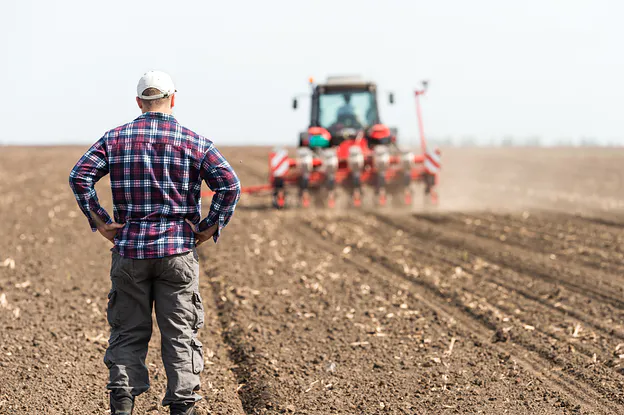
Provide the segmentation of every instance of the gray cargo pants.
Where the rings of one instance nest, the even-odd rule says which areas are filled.
[[[111,273],[112,288],[109,294],[107,315],[111,330],[108,349],[105,354],[104,361],[110,372],[110,382],[106,387],[118,396],[136,396],[149,389],[149,376],[145,361],[152,332],[152,307],[154,306],[161,337],[162,358],[167,377],[167,391],[162,403],[165,407],[173,403],[188,403],[200,400],[201,396],[196,393],[200,387],[200,373],[204,366],[202,345],[197,338],[197,330],[203,326],[204,312],[198,287],[199,267],[197,254],[195,250],[186,253],[155,259],[134,259],[123,257],[113,250]]]

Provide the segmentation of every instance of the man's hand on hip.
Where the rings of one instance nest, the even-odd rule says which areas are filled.
[[[119,229],[123,228],[125,224],[121,224],[114,222],[108,224],[103,221],[99,216],[95,214],[91,214],[92,217],[100,234],[112,243],[114,244],[114,239]]]
[[[98,226],[98,231],[107,239],[112,243],[114,244],[114,239],[119,229],[123,228],[125,224],[121,224],[113,222],[114,223],[108,224],[103,224],[102,226]]]
[[[184,219],[191,227],[195,235],[195,239],[196,247],[207,241],[214,236],[218,229],[218,224],[213,225],[203,231],[199,231],[197,227],[191,222],[187,219]]]

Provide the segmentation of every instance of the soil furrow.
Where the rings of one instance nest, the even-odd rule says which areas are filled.
[[[555,313],[564,316],[571,316],[593,328],[603,332],[605,336],[614,336],[624,340],[624,328],[621,323],[613,322],[608,326],[605,322],[605,316],[613,315],[613,310],[609,309],[597,314],[600,318],[595,318],[580,310],[577,303],[567,304],[566,297],[561,288],[549,283],[545,285],[540,281],[536,281],[529,275],[518,274],[512,270],[500,269],[492,266],[481,259],[472,255],[466,255],[464,249],[441,250],[441,247],[424,238],[411,235],[414,240],[409,243],[409,250],[430,259],[434,259],[444,266],[461,267],[469,272],[474,269],[478,271],[484,267],[488,267],[488,273],[478,273],[484,280],[505,288],[510,292],[519,294],[526,299],[540,304],[543,308],[539,312],[548,315]],[[343,218],[344,223],[355,223],[359,226],[375,226],[369,222],[364,225],[360,216],[359,221],[354,217]],[[556,289],[560,294],[554,297],[549,294]],[[531,285],[530,290],[522,287],[527,286],[527,277]],[[394,229],[403,229],[401,225]],[[539,296],[535,293],[546,293]]]
[[[578,359],[581,357],[577,352],[584,352],[590,357],[596,352],[601,358],[601,362],[606,361],[606,362],[613,361],[610,357],[612,352],[616,347],[616,343],[610,346],[601,348],[596,345],[590,346],[575,344],[577,350],[573,348],[574,352],[565,356],[561,351],[555,355],[546,349],[540,347],[541,342],[549,343],[550,342],[547,338],[535,339],[534,336],[523,336],[524,327],[530,326],[522,323],[520,317],[510,312],[511,322],[507,323],[510,330],[514,325],[520,337],[525,337],[520,343],[532,350],[539,352],[546,358],[556,360],[559,365],[564,366],[571,366],[571,362],[583,365],[589,361],[586,359]],[[489,297],[490,304],[484,304],[484,298],[488,297],[487,290],[488,287],[478,283],[477,287],[483,292],[476,296],[474,290],[468,289],[463,286],[460,290],[456,287],[451,287],[443,282],[437,283],[434,281],[430,283],[445,294],[450,296],[465,309],[474,309],[475,299],[479,299],[478,307],[486,310],[482,313],[479,313],[484,321],[488,321],[499,329],[501,329],[502,317],[500,312],[496,313],[498,308],[495,304],[497,303],[497,297],[500,297],[500,292],[494,291]],[[541,332],[548,337],[570,343],[570,339],[561,336],[548,328],[549,332],[537,329],[537,333]],[[378,261],[381,257],[385,261],[399,267],[401,263],[376,251],[372,254]],[[525,311],[524,315],[529,315],[538,316],[543,314],[543,310],[532,310],[525,304],[516,304]],[[607,376],[610,369],[601,367],[601,371]],[[586,374],[582,373],[576,373],[577,377],[587,378]],[[613,395],[614,391],[604,391]],[[427,258],[427,252],[421,254]],[[531,331],[536,329],[530,325]],[[599,389],[605,389],[596,384]],[[472,295],[466,299],[468,293]],[[494,309],[495,315],[491,314]],[[443,261],[445,266],[447,261]],[[344,220],[349,221],[346,217]],[[554,322],[559,324],[562,322]]]
[[[624,229],[624,222],[622,222],[615,220],[611,220],[603,218],[596,217],[582,216],[577,216],[582,220],[590,223],[602,225],[610,228],[623,229]]]
[[[237,391],[244,411],[248,414],[257,414],[273,407],[276,400],[276,394],[270,382],[267,381],[267,377],[258,366],[256,355],[261,352],[257,350],[255,345],[248,342],[243,329],[237,324],[236,311],[231,302],[227,300],[223,281],[216,277],[219,269],[211,269],[208,276],[212,289],[215,303],[217,307],[219,320],[221,324],[221,332],[223,341],[229,348],[228,356],[234,365],[231,369],[238,382]]]
[[[453,214],[465,220],[479,220],[485,223],[492,222],[504,226],[520,228],[524,228],[528,231],[550,237],[553,240],[561,239],[575,241],[582,237],[582,241],[597,247],[604,247],[607,242],[624,242],[624,232],[593,222],[587,222],[583,216],[556,212],[540,211],[528,212],[518,213],[480,212]],[[420,214],[419,217],[426,219],[427,215]]]
[[[368,268],[374,268],[380,275],[391,273],[410,282],[427,289],[429,293],[434,295],[434,299],[427,301],[422,295],[418,298],[429,307],[462,322],[462,327],[467,328],[470,333],[476,333],[482,346],[491,348],[500,353],[509,353],[513,351],[513,358],[520,362],[534,375],[564,395],[572,402],[576,402],[585,407],[592,407],[598,402],[604,403],[605,409],[598,413],[617,413],[619,406],[610,404],[604,397],[597,393],[588,391],[584,383],[576,380],[570,375],[563,372],[562,368],[556,371],[559,375],[555,376],[547,363],[558,365],[538,350],[525,349],[524,353],[511,343],[506,343],[504,348],[491,343],[491,339],[496,337],[500,328],[497,324],[457,299],[457,297],[441,290],[433,284],[422,279],[406,276],[399,264],[391,262],[386,258],[381,258],[374,253],[368,252],[363,248],[359,248],[352,256],[351,260],[354,266]],[[310,222],[306,222],[309,228],[321,236],[318,229]],[[361,257],[355,260],[360,252],[368,257],[369,261]],[[534,352],[536,356],[527,356],[526,351]],[[387,271],[380,271],[379,266]],[[469,315],[471,320],[466,319]],[[463,312],[458,314],[457,310]]]
[[[405,221],[403,217],[400,224],[395,218],[381,214],[373,213],[376,218],[390,225],[396,226],[419,237],[453,248],[467,250],[489,261],[514,270],[520,273],[533,275],[544,280],[558,283],[580,294],[592,293],[595,299],[610,304],[619,309],[624,309],[624,286],[611,281],[609,277],[595,270],[573,269],[563,264],[554,264],[550,257],[533,253],[529,253],[518,248],[511,250],[502,250],[500,244],[493,241],[429,225],[416,220]],[[590,278],[594,284],[590,285],[585,282]]]
[[[547,249],[550,253],[560,256],[564,256],[571,261],[610,273],[615,277],[619,277],[624,274],[624,254],[617,252],[620,244],[624,246],[624,242],[615,241],[613,236],[610,240],[597,239],[584,235],[579,237],[568,231],[547,232],[545,224],[531,224],[526,221],[520,224],[511,223],[510,214],[500,217],[492,215],[443,215],[449,219],[447,224],[454,229],[501,241],[506,244],[515,245],[532,251],[544,253]],[[431,216],[417,215],[419,219],[431,220]]]
[[[556,298],[552,299],[543,296],[539,297],[535,295],[535,286],[532,290],[528,290],[522,287],[527,282],[520,274],[510,275],[508,272],[505,276],[497,277],[501,270],[492,270],[483,276],[484,279],[505,288],[511,292],[516,293],[522,296],[526,299],[539,304],[544,307],[539,310],[539,316],[543,313],[551,314],[552,312],[566,316],[570,316],[596,329],[601,331],[607,336],[614,336],[620,339],[624,339],[624,328],[621,324],[613,322],[610,326],[604,323],[604,318],[594,318],[570,306],[566,306]],[[442,263],[453,265],[469,269],[472,264],[468,261],[464,260],[465,255],[461,251],[437,253],[437,250],[426,250],[418,247],[421,246],[426,246],[431,243],[424,239],[419,239],[420,244],[412,247],[411,249],[425,255],[430,255]],[[612,310],[608,310],[608,313],[603,313],[603,315],[608,315],[612,314]]]
[[[483,276],[476,279],[466,286],[457,281],[463,291],[469,293],[474,297],[488,302],[491,309],[506,308],[508,317],[512,322],[521,323],[520,327],[529,327],[548,336],[557,341],[567,343],[569,350],[559,351],[559,357],[564,356],[563,360],[569,360],[573,363],[583,364],[587,361],[579,360],[575,352],[580,352],[592,358],[598,357],[608,367],[613,367],[618,373],[622,373],[622,369],[617,359],[613,359],[613,354],[619,344],[613,337],[621,337],[622,333],[620,325],[614,323],[609,327],[598,323],[593,319],[575,312],[582,322],[601,329],[602,333],[589,332],[580,334],[583,327],[579,322],[571,321],[558,303],[556,308],[559,313],[554,313],[538,301],[525,302],[515,294],[520,283],[513,287],[506,285],[504,278],[493,278],[492,275],[498,274],[500,270],[488,268]],[[450,261],[446,257],[440,262],[444,265],[451,263],[471,272],[472,264],[462,259],[458,254],[456,262]],[[486,284],[480,283],[482,277],[484,281],[488,281],[494,286],[493,290]],[[505,292],[500,292],[499,285],[508,287]],[[420,246],[428,246],[427,241],[420,241]],[[531,324],[522,324],[522,320],[527,318]],[[427,251],[420,251],[420,255],[428,255]],[[567,336],[563,335],[562,330],[569,331]],[[478,276],[484,272],[477,272]],[[522,297],[532,298],[526,295]]]

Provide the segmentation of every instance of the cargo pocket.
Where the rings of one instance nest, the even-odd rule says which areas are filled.
[[[117,301],[117,292],[113,287],[108,295],[107,314],[107,318],[108,322],[111,327],[115,327],[119,326],[119,319],[116,305]]]
[[[188,284],[192,282],[195,277],[199,273],[198,264],[195,263],[189,252],[184,254],[177,254],[166,258],[164,264],[164,271],[159,277],[160,279],[178,284]]]
[[[192,298],[193,303],[194,307],[194,319],[193,330],[197,330],[204,326],[204,310],[201,297],[199,292],[194,292]]]
[[[192,359],[192,370],[194,374],[200,374],[204,368],[203,351],[203,346],[201,342],[196,339],[191,339]]]

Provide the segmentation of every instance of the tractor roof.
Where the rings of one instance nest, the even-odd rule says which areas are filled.
[[[375,83],[364,79],[358,75],[343,75],[341,76],[329,76],[325,84],[319,85],[320,86],[329,89],[357,88],[367,88],[372,85],[373,87]]]

